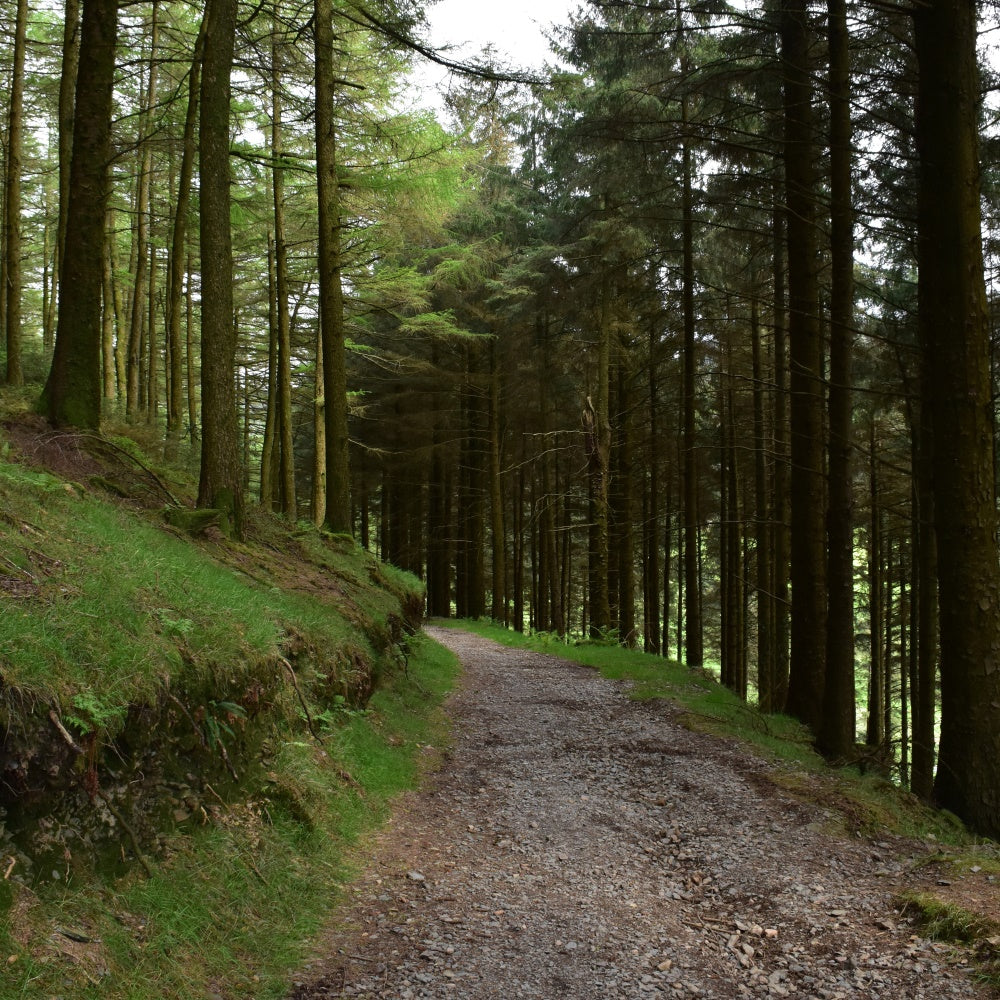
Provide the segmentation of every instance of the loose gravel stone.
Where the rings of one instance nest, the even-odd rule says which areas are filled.
[[[374,855],[320,957],[298,980],[289,1000],[428,998],[629,1000],[648,997],[957,1000],[992,996],[968,974],[967,955],[917,936],[892,904],[909,864],[908,845],[832,836],[823,810],[790,798],[768,780],[769,766],[736,745],[685,729],[674,722],[670,704],[631,702],[626,685],[604,680],[594,671],[536,653],[507,649],[474,635],[431,627],[429,634],[456,652],[466,667],[464,684],[449,706],[455,723],[454,746],[423,792],[409,796],[375,846]]]

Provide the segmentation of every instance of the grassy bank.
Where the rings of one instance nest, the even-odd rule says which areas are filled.
[[[352,541],[252,511],[245,542],[236,543],[211,530],[191,533],[172,526],[169,509],[191,508],[193,485],[185,473],[148,457],[131,441],[54,432],[25,414],[5,414],[0,432],[0,898],[0,998],[262,998],[282,996],[360,855],[365,835],[384,819],[393,796],[412,785],[447,733],[439,707],[458,670],[452,656],[415,631],[423,604],[419,581],[381,564]]]
[[[321,741],[285,736],[274,749],[270,768],[255,793],[242,802],[213,810],[205,822],[174,834],[149,879],[139,868],[114,880],[91,873],[31,888],[17,886],[0,931],[0,956],[6,964],[0,980],[0,997],[52,997],[183,1000],[195,997],[281,997],[287,992],[290,972],[303,960],[346,879],[361,856],[355,845],[384,817],[392,796],[416,783],[427,745],[438,745],[447,736],[437,708],[456,674],[452,656],[427,639],[416,639],[406,672],[396,672],[361,711],[344,710],[343,719],[329,725]]]

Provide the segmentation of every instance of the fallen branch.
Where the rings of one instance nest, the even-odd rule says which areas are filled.
[[[48,714],[51,721],[63,739],[72,750],[79,755],[84,754],[84,749],[76,742],[60,720],[54,709],[50,709]]]
[[[307,724],[311,734],[320,745],[323,745],[323,741],[315,729],[315,725],[305,700],[298,683],[294,669],[287,659],[279,656],[278,658],[288,671],[291,680],[299,701],[307,720]]]

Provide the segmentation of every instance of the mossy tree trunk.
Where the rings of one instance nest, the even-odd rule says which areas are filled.
[[[43,409],[52,423],[93,429],[100,426],[101,394],[103,263],[107,203],[108,199],[112,97],[117,39],[118,0],[85,0],[82,13],[81,46],[73,137],[73,154],[67,210],[67,233],[59,285],[59,308],[56,341],[51,368],[43,396]]]
[[[238,537],[242,533],[243,497],[235,376],[236,333],[233,304],[233,269],[230,221],[230,80],[235,46],[236,0],[208,0],[205,15],[207,26],[200,95],[201,264],[202,286],[201,310],[202,412],[201,471],[198,500],[199,506],[217,508],[232,516],[232,527]]]

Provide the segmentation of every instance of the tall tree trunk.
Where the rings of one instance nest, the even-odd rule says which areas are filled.
[[[731,443],[729,435],[731,425],[727,408],[727,394],[725,388],[725,374],[720,371],[717,407],[719,426],[719,570],[720,636],[720,660],[721,682],[727,688],[734,689],[735,679],[732,638],[732,603],[731,598],[734,574],[734,569],[731,563],[731,548],[730,539],[734,527],[735,517],[732,511],[729,468],[732,460]]]
[[[792,623],[789,689],[786,711],[818,732],[823,718],[827,608],[825,494],[823,452],[822,340],[818,315],[818,287],[816,257],[815,150],[809,51],[810,35],[806,0],[781,0],[782,65],[784,76],[785,155],[788,250],[791,417],[791,557]]]
[[[516,483],[516,493],[513,506],[513,575],[512,579],[513,601],[513,629],[522,634],[525,629],[524,586],[525,549],[524,540],[524,513],[526,500],[525,453],[522,445]]]
[[[910,780],[909,752],[910,746],[908,709],[910,704],[909,679],[910,669],[909,646],[910,602],[911,591],[908,585],[905,547],[901,538],[899,548],[898,578],[900,586],[899,629],[899,657],[900,665],[899,674],[900,684],[899,693],[900,715],[900,784],[905,788],[909,786]]]
[[[101,377],[103,264],[107,201],[108,201],[112,99],[117,38],[117,0],[84,0],[73,143],[73,153],[68,204],[66,248],[59,285],[59,319],[53,360],[43,397],[43,407],[52,423],[96,429],[100,423],[102,381]]]
[[[637,645],[635,614],[635,521],[633,487],[635,476],[633,465],[633,434],[629,388],[624,358],[620,357],[618,367],[618,422],[619,430],[617,502],[617,541],[618,615],[617,624],[620,643],[631,648]]]
[[[897,614],[896,607],[896,587],[893,536],[887,530],[883,538],[883,573],[884,595],[883,603],[884,621],[884,648],[880,684],[881,703],[880,708],[882,719],[881,727],[884,762],[887,768],[891,765],[893,758],[892,682],[893,678],[892,664],[894,644],[894,620]]]
[[[916,655],[916,675],[913,686],[911,791],[925,801],[931,801],[933,790],[935,750],[935,724],[938,635],[937,546],[934,525],[933,473],[930,432],[927,423],[925,406],[920,405],[914,423],[914,546],[916,567],[914,577],[917,626],[915,631]]]
[[[102,273],[102,375],[103,397],[108,406],[117,398],[118,386],[115,347],[116,319],[117,315],[115,299],[116,291],[112,271],[110,248],[106,245],[102,258],[103,262]],[[106,235],[106,244],[111,243]]]
[[[22,352],[22,285],[21,202],[24,76],[28,9],[27,0],[17,0],[11,72],[11,89],[9,97],[4,218],[7,298],[6,321],[6,380],[8,385],[19,386],[23,384]]]
[[[976,59],[976,7],[965,0],[928,0],[913,9],[919,81],[916,108],[919,191],[918,209],[919,325],[929,423],[932,437],[940,612],[941,680],[941,741],[935,788],[936,798],[982,835],[1000,836],[1000,614],[1000,569],[998,565],[987,314],[982,257],[978,142],[979,78]]]
[[[81,27],[81,0],[65,0],[64,11],[63,40],[58,109],[59,141],[59,209],[56,254],[54,270],[54,298],[58,298],[58,288],[65,249],[75,110],[75,95],[80,57]]]
[[[233,302],[233,266],[230,221],[230,80],[234,54],[237,0],[208,0],[205,13],[207,23],[200,98],[200,219],[202,294],[201,301],[202,445],[198,505],[218,508],[232,519],[231,528],[239,538],[243,530],[243,497],[235,377],[236,333]]]
[[[268,294],[268,356],[265,421],[262,438],[260,464],[260,504],[267,510],[275,510],[275,493],[277,448],[276,444],[277,402],[277,342],[278,338],[276,308],[275,272],[275,248],[273,235],[269,230],[267,234]]]
[[[313,522],[317,527],[325,523],[327,499],[327,451],[326,442],[327,426],[324,390],[325,380],[323,342],[323,332],[320,327],[317,332],[315,381],[314,388],[313,422],[314,442],[312,506]],[[383,554],[386,546],[382,545]]]
[[[496,342],[491,340],[489,347],[490,356],[488,432],[489,446],[489,478],[492,564],[491,591],[491,617],[493,621],[506,623],[507,613],[506,574],[506,547],[501,470],[500,393],[500,375],[496,354]]]
[[[147,359],[146,373],[147,385],[146,397],[147,403],[146,421],[150,424],[155,423],[159,404],[159,360],[156,331],[157,269],[157,260],[154,243],[150,242],[148,252],[149,260],[148,264],[147,337],[146,353]]]
[[[134,246],[135,269],[131,305],[131,320],[128,343],[126,397],[126,414],[131,421],[137,418],[146,395],[142,371],[144,358],[143,335],[147,318],[149,221],[152,178],[152,148],[149,136],[153,108],[156,100],[158,31],[158,1],[154,0],[151,10],[151,31],[147,86],[143,97],[139,122],[140,169],[136,184]]]
[[[445,449],[446,435],[443,419],[444,405],[443,394],[435,391],[432,398],[433,429],[428,486],[427,602],[429,616],[451,617],[451,549],[450,540],[454,534],[450,516]],[[432,347],[431,362],[435,370],[440,370],[440,351],[435,343]]]
[[[855,740],[853,487],[852,454],[852,360],[854,307],[853,274],[854,263],[851,176],[852,145],[850,111],[849,45],[846,0],[828,0],[829,96],[831,123],[830,154],[831,266],[829,418],[829,506],[827,514],[828,582],[829,593],[825,683],[818,749],[830,758],[845,760],[852,754]]]
[[[682,96],[681,105],[683,137],[682,142],[682,284],[684,345],[683,394],[684,576],[685,643],[685,663],[693,668],[702,666],[704,657],[698,566],[698,472],[696,434],[697,399],[695,390],[696,358],[694,298],[692,159],[689,139],[686,133],[687,119],[687,100]]]
[[[788,361],[786,315],[785,250],[785,213],[778,190],[780,184],[776,181],[773,228],[774,234],[773,268],[774,292],[773,333],[774,375],[773,478],[773,516],[772,520],[773,552],[771,579],[774,598],[774,686],[771,711],[782,712],[786,706],[789,677],[789,650],[790,616],[789,585],[790,552],[788,499],[790,474],[788,440]]]
[[[281,511],[289,520],[294,521],[297,515],[297,505],[295,475],[291,370],[291,324],[289,306],[287,243],[285,231],[283,146],[282,141],[282,113],[280,63],[276,35],[272,35],[271,57],[272,121],[271,141],[273,161],[272,180],[275,244],[275,306],[277,325],[277,341],[276,378],[277,398],[276,413]]]
[[[182,335],[182,326],[185,267],[188,258],[187,237],[194,166],[197,151],[196,136],[201,69],[205,43],[205,30],[207,21],[203,19],[197,38],[188,80],[188,97],[175,205],[167,293],[168,341],[170,364],[170,390],[167,406],[167,421],[168,439],[175,441],[179,440],[183,425],[185,400],[184,387],[184,341]]]
[[[320,317],[322,336],[326,430],[326,499],[325,524],[332,532],[352,534],[350,488],[346,359],[346,342],[341,264],[341,228],[336,126],[334,119],[336,75],[334,68],[333,0],[314,0],[315,72],[316,76],[315,109],[316,163],[318,202]]]
[[[611,429],[609,415],[610,343],[610,311],[611,285],[609,275],[603,274],[601,284],[598,329],[596,381],[593,397],[587,398],[583,414],[583,421],[588,461],[589,501],[590,506],[588,575],[589,587],[589,633],[594,639],[606,635],[612,624],[608,584],[609,552],[609,486]]]
[[[660,543],[659,518],[659,503],[660,481],[658,454],[659,443],[659,406],[657,373],[658,353],[658,327],[651,322],[648,337],[648,419],[647,478],[645,493],[647,504],[643,519],[644,545],[644,647],[646,652],[657,654],[661,653],[659,547]],[[664,556],[669,563],[669,548]]]
[[[755,519],[754,524],[757,627],[757,671],[758,705],[763,713],[773,712],[776,682],[774,655],[775,603],[772,591],[772,533],[769,521],[768,498],[768,459],[769,443],[766,438],[764,413],[765,409],[764,378],[760,326],[757,302],[755,297],[751,303],[751,339],[753,390]]]
[[[198,403],[194,365],[195,354],[194,343],[194,299],[189,287],[185,302],[185,329],[186,349],[185,354],[186,360],[187,404],[190,443],[194,445],[198,444],[200,432],[198,421]],[[187,267],[187,273],[192,275],[193,269],[192,259],[189,253]]]
[[[871,416],[869,432],[869,489],[870,507],[868,569],[869,613],[869,676],[866,737],[867,745],[879,752],[883,742],[881,707],[882,697],[883,658],[881,641],[883,614],[883,595],[881,510],[878,501],[879,483],[876,446],[876,422],[874,412]]]

